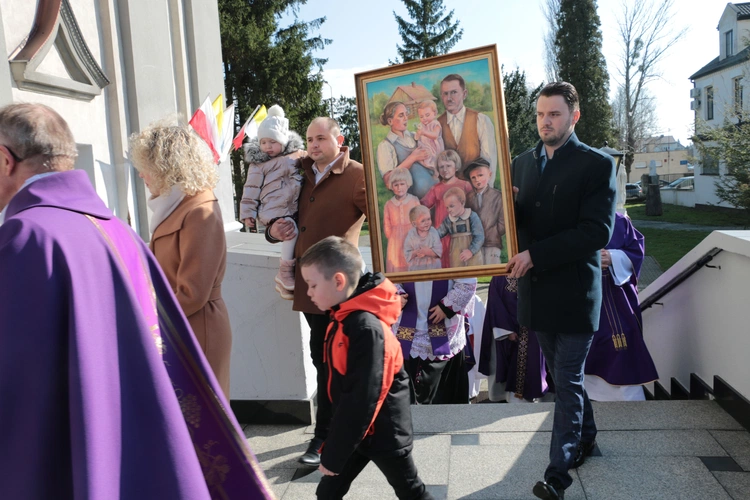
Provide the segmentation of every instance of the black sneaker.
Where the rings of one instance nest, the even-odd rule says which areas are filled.
[[[308,467],[317,468],[320,464],[320,455],[324,441],[319,438],[313,438],[310,442],[306,452],[298,459],[298,462]]]
[[[573,464],[570,469],[575,469],[579,467],[585,463],[586,457],[590,456],[594,450],[596,446],[596,440],[588,443],[584,442],[579,442]]]
[[[533,489],[533,494],[537,497],[544,500],[564,500],[564,489],[560,482],[556,478],[552,477],[544,481],[537,482]]]

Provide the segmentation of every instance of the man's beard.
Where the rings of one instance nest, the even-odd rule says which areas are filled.
[[[554,134],[546,136],[542,136],[540,131],[540,138],[546,146],[552,146],[561,145],[562,141],[572,132],[571,128],[572,124],[572,118],[566,125],[562,131],[558,134]]]

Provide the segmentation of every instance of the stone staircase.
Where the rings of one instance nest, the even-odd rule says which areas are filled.
[[[575,482],[566,492],[566,500],[671,499],[750,499],[750,433],[721,406],[721,400],[658,400],[671,394],[656,386],[655,400],[642,402],[593,403],[599,433],[595,453],[580,469],[571,472]],[[414,456],[422,478],[436,499],[532,499],[531,487],[542,478],[547,464],[554,407],[553,403],[521,404],[488,404],[460,406],[412,406],[415,437]],[[299,468],[296,459],[305,449],[313,427],[300,425],[247,425],[245,433],[279,499],[288,500],[314,499],[320,472]],[[355,482],[346,498],[357,499],[395,499],[395,495],[377,468],[370,464]],[[714,398],[708,390],[703,396]]]

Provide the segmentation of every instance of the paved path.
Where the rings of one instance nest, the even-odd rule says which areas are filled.
[[[581,468],[572,472],[573,484],[565,493],[568,500],[631,500],[636,499],[737,500],[750,498],[750,434],[713,401],[650,401],[621,403],[593,403],[598,430],[596,451]],[[502,404],[412,406],[415,439],[414,456],[421,477],[437,500],[512,500],[533,499],[532,486],[542,478],[547,464],[554,408],[554,403]],[[303,453],[312,434],[310,426],[250,425],[243,429],[279,500],[314,500],[320,472],[302,468],[295,460]],[[373,464],[369,464],[353,484],[347,499],[395,500],[395,495],[383,476]]]

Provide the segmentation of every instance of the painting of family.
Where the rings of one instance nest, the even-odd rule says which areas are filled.
[[[500,274],[515,249],[509,169],[510,164],[501,85],[495,48],[488,47],[386,68],[356,75],[361,135],[368,188],[369,215],[374,267],[398,282],[485,274]]]

